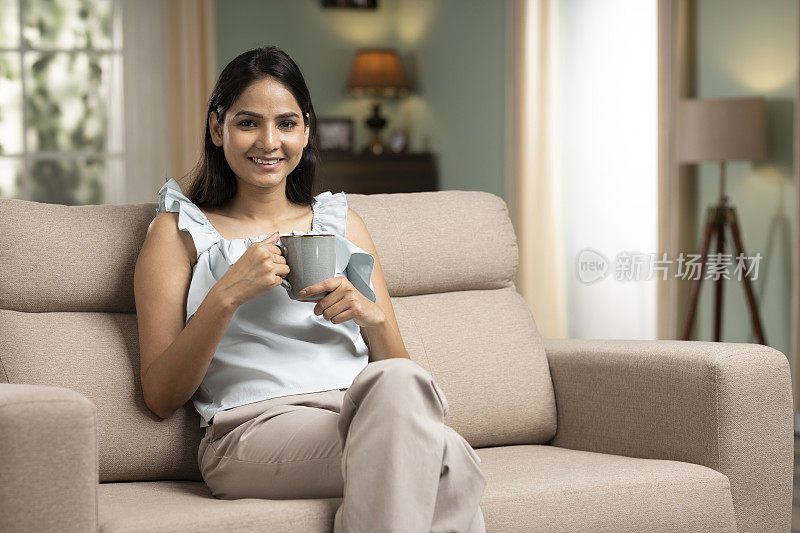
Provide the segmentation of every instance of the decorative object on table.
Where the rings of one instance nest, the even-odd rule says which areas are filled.
[[[317,135],[318,147],[320,151],[340,151],[351,152],[353,149],[353,141],[354,133],[353,120],[349,118],[342,118],[326,117],[317,119]]]
[[[408,145],[408,134],[406,130],[397,129],[392,132],[389,137],[389,147],[393,153],[402,153],[407,151]]]
[[[682,163],[696,163],[706,161],[714,161],[720,163],[720,190],[718,203],[708,207],[701,251],[703,264],[705,264],[711,239],[716,233],[718,254],[725,253],[725,228],[730,227],[736,254],[747,258],[741,239],[736,211],[725,193],[726,162],[732,160],[764,160],[767,155],[765,102],[763,98],[726,98],[681,100],[679,121],[678,160]],[[748,276],[743,275],[744,289],[755,333],[761,345],[766,343],[754,294]],[[691,336],[703,272],[692,285],[689,309],[683,329],[683,340],[689,340]],[[714,341],[721,341],[722,307],[722,279],[721,275],[715,282]]]
[[[346,8],[369,9],[377,9],[377,0],[321,0],[322,7],[327,8]]]
[[[371,96],[375,98],[372,108],[372,114],[366,121],[366,125],[373,130],[373,137],[364,149],[364,152],[379,155],[387,151],[387,147],[381,139],[380,132],[386,124],[386,119],[380,115],[380,97],[395,97],[407,95],[409,90],[406,76],[397,52],[389,49],[371,49],[358,51],[355,57],[347,89],[348,93],[355,96]]]

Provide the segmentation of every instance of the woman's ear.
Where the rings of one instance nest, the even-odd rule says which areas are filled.
[[[215,146],[221,147],[223,143],[222,125],[217,121],[217,113],[213,111],[209,114],[208,125],[212,140]]]
[[[310,132],[310,114],[306,112],[306,117],[308,118],[308,122],[305,125],[305,132],[304,149],[308,144]]]

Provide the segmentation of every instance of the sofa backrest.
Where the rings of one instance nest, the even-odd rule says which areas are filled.
[[[41,384],[67,387],[88,397],[97,407],[100,481],[184,479],[201,480],[195,455],[204,433],[191,401],[164,421],[145,407],[140,385],[138,335],[133,288],[134,265],[157,204],[66,206],[0,198],[0,382]],[[445,422],[463,435],[473,447],[545,443],[554,436],[556,427],[555,399],[543,344],[528,307],[513,285],[518,263],[516,240],[504,200],[490,193],[469,191],[432,192],[364,195],[347,194],[348,205],[364,218],[377,249],[404,341],[412,359],[428,370],[444,391],[450,408]]]

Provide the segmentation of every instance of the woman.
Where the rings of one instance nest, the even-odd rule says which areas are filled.
[[[210,97],[202,158],[186,196],[172,179],[159,192],[159,205],[135,268],[135,295],[140,335],[142,388],[147,406],[164,419],[192,398],[206,432],[198,451],[198,466],[213,496],[224,499],[253,498],[286,499],[344,497],[334,520],[334,531],[481,532],[485,530],[479,503],[486,483],[477,454],[459,434],[443,423],[448,407],[444,394],[427,371],[410,360],[402,340],[375,247],[361,217],[347,206],[344,193],[311,195],[316,160],[315,115],[306,84],[295,62],[275,46],[243,52],[223,69]],[[290,270],[276,243],[281,233],[333,233],[337,240],[337,275],[308,288],[307,296],[328,291],[322,300],[292,301],[280,283]]]

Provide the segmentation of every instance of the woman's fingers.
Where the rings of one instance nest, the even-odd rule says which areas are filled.
[[[355,318],[355,312],[351,309],[347,309],[347,310],[332,317],[331,322],[337,324],[350,320]]]
[[[318,313],[318,309],[315,309],[315,314],[320,315],[329,320],[341,313],[347,310],[350,306],[349,302],[345,299],[342,299],[324,309],[321,309]],[[317,307],[320,308],[319,304]]]

